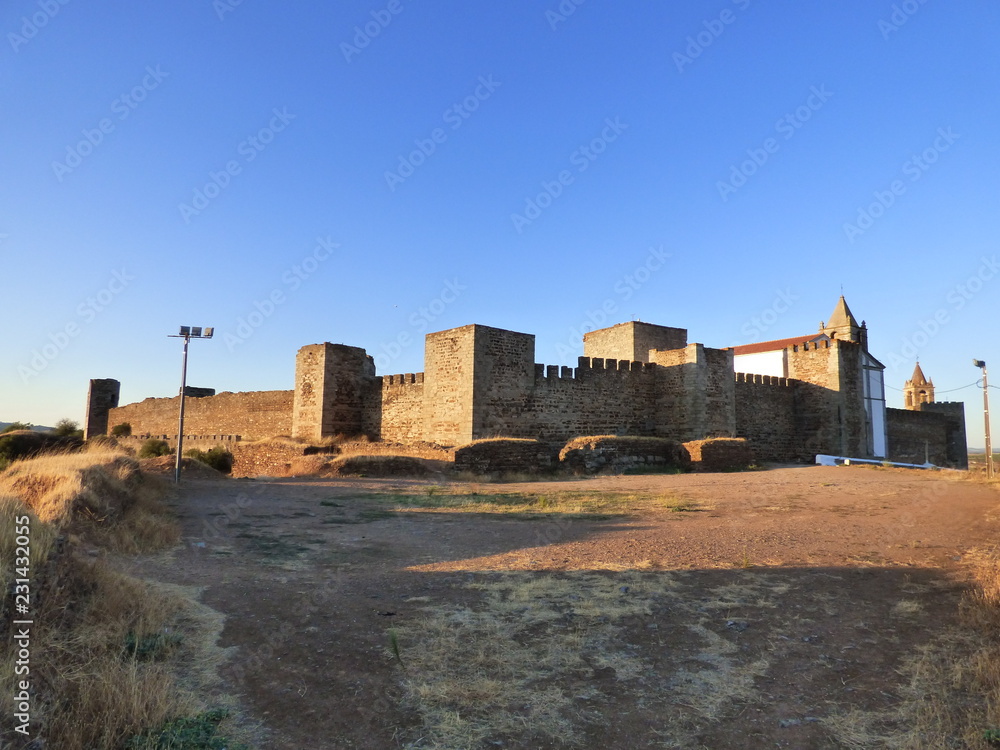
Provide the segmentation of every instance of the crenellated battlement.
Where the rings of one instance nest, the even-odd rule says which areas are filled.
[[[578,360],[578,366],[574,368],[568,366],[550,365],[535,363],[534,372],[535,381],[570,380],[581,380],[594,377],[615,377],[652,374],[655,370],[656,365],[639,361],[593,358],[580,356]]]
[[[379,376],[375,376],[376,383],[382,387],[414,385],[422,385],[424,382],[424,373],[408,373],[404,374],[398,374]]]
[[[816,341],[807,341],[800,344],[795,344],[786,348],[790,352],[799,352],[816,351],[822,349],[829,349],[833,341],[829,339],[824,339]]]
[[[783,377],[762,375],[759,374],[736,372],[735,377],[737,383],[743,383],[784,387],[787,387],[792,384],[789,379]]]
[[[964,465],[965,436],[963,403],[921,403],[919,409],[886,421],[881,366],[867,351],[864,326],[855,324],[842,299],[832,322],[817,334],[722,349],[687,340],[687,331],[633,320],[586,333],[583,354],[573,366],[536,363],[535,335],[475,324],[429,333],[425,336],[423,373],[376,374],[374,359],[363,348],[326,342],[302,347],[297,353],[294,391],[207,395],[187,399],[185,431],[194,445],[229,444],[286,434],[313,443],[335,435],[363,435],[373,440],[403,443],[432,442],[451,447],[489,436],[533,438],[555,443],[583,435],[646,435],[685,441],[720,435],[736,435],[751,440],[758,461],[811,460],[815,454],[856,455],[926,451],[955,465]],[[128,422],[134,435],[173,435],[180,397],[116,406],[119,384],[113,380],[93,380],[88,398],[88,434],[98,434]]]

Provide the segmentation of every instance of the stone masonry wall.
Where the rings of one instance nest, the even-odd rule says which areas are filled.
[[[927,458],[936,465],[948,465],[947,449],[948,431],[947,418],[942,415],[901,409],[887,408],[887,424],[889,460],[908,463],[923,464]]]
[[[961,469],[968,469],[968,453],[965,414],[965,406],[963,402],[933,402],[919,405],[916,411],[923,414],[939,414],[945,417],[947,421],[947,438],[946,457],[948,465]]]
[[[120,382],[114,379],[91,379],[89,385],[85,420],[84,425],[84,439],[89,438],[93,436],[107,434],[109,428],[108,419],[110,410],[118,406],[120,389]]]
[[[226,392],[203,398],[188,397],[185,402],[185,435],[239,435],[244,441],[291,434],[293,391],[263,391],[238,393]],[[131,426],[133,435],[176,435],[178,426],[179,396],[171,398],[148,398],[143,401],[111,409],[108,416],[108,432],[117,424],[128,422]]]
[[[962,469],[968,469],[968,458],[965,440],[964,407],[963,403],[937,402],[921,406],[920,410],[897,409],[887,408],[887,424],[889,460],[910,463],[922,464],[928,456],[932,464]]]
[[[687,346],[687,330],[634,321],[630,321],[606,328],[584,333],[584,357],[646,362],[651,362],[649,354],[651,350],[665,350],[682,349]]]
[[[819,454],[850,455],[848,442],[842,430],[842,397],[839,391],[840,364],[839,347],[851,345],[839,342],[824,340],[790,347],[787,351],[788,355],[789,380],[795,380],[795,409],[797,426],[796,433],[800,437],[803,454],[810,457]]]
[[[656,436],[655,404],[657,385],[655,367],[645,363],[580,357],[578,368],[537,365],[532,392],[526,401],[527,423],[532,425],[528,436],[560,444],[576,436],[612,434],[638,436]]]
[[[535,336],[484,326],[475,326],[474,334],[475,348],[473,367],[473,439],[496,437],[533,437],[531,420],[527,418],[531,411],[529,403],[535,380]]]
[[[784,378],[741,373],[736,373],[735,388],[736,436],[747,438],[756,462],[767,461],[791,462],[807,459],[802,453],[799,437],[796,432],[794,384]]]
[[[475,324],[445,331],[427,334],[425,340],[424,405],[423,410],[424,440],[445,445],[464,444],[473,441],[473,373]]]
[[[374,359],[361,348],[338,344],[325,343],[301,347],[296,358],[296,386],[293,406],[292,431],[294,437],[313,441],[336,435],[357,435],[362,434],[366,401],[375,377]]]
[[[389,442],[412,443],[424,440],[424,372],[376,377],[366,398],[363,421],[363,432],[370,438]]]
[[[734,397],[733,366],[733,351],[707,348],[695,342],[683,349],[651,352],[651,360],[665,369],[660,373],[661,387],[656,409],[659,434],[682,442],[707,437],[730,437],[736,431]]]

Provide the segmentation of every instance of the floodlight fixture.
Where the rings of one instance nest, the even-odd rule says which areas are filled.
[[[992,479],[994,475],[994,466],[991,441],[988,390],[988,375],[985,361],[976,359],[973,359],[974,366],[982,370],[983,377],[982,381],[983,385],[985,434],[986,468],[987,478]]]
[[[180,326],[179,334],[170,336],[184,338],[182,366],[182,377],[180,391],[180,401],[175,466],[175,482],[179,483],[180,479],[183,439],[184,418],[186,390],[186,374],[189,342],[193,338],[212,338],[215,329],[211,327],[204,327]]]

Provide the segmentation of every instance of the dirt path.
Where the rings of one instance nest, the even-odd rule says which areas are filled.
[[[262,748],[378,748],[433,746],[426,713],[402,687],[404,677],[419,683],[420,675],[404,672],[390,654],[388,629],[400,629],[404,661],[431,653],[427,634],[436,617],[443,623],[516,600],[516,587],[533,580],[533,594],[520,609],[507,608],[498,620],[518,634],[505,660],[529,662],[565,635],[580,644],[543,678],[535,676],[525,704],[494,709],[529,716],[527,731],[481,736],[479,747],[573,747],[541,730],[546,715],[536,696],[559,696],[565,735],[580,746],[599,748],[839,747],[834,718],[853,709],[882,712],[900,701],[900,661],[951,623],[956,613],[963,552],[997,539],[997,494],[986,487],[923,473],[861,468],[796,467],[737,474],[612,477],[569,482],[475,486],[475,492],[604,491],[665,494],[676,499],[675,509],[600,520],[520,519],[444,512],[390,513],[374,493],[426,492],[428,482],[397,480],[190,481],[173,501],[181,514],[186,544],[168,555],[132,562],[137,574],[203,589],[201,601],[226,615],[220,646],[236,649],[223,675],[250,715],[263,723]],[[605,597],[613,614],[592,617],[581,609],[580,597]],[[478,638],[474,624],[463,632]]]

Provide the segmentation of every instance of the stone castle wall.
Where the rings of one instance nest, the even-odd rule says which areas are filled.
[[[92,379],[89,384],[85,419],[84,424],[84,438],[86,439],[92,436],[105,434],[109,431],[108,419],[109,411],[118,406],[119,401],[120,385],[119,381],[112,379]]]
[[[768,460],[784,462],[793,462],[809,459],[804,453],[796,417],[796,381],[776,377],[737,373],[735,381],[735,403],[736,435],[747,439],[757,462]]]
[[[372,439],[398,443],[412,443],[424,440],[424,423],[425,373],[378,376],[372,380],[365,402],[362,429],[362,433]]]
[[[583,335],[584,349],[584,356],[650,363],[650,350],[672,350],[683,349],[688,345],[686,329],[675,328],[633,321],[589,332]]]
[[[204,398],[187,397],[185,401],[185,435],[237,435],[246,440],[261,439],[278,435],[290,435],[292,422],[293,391],[227,392]],[[170,398],[148,398],[143,401],[110,409],[108,413],[108,433],[118,424],[130,423],[134,435],[166,435],[175,436],[177,432],[180,396]]]
[[[965,432],[964,403],[936,402],[931,404],[923,404],[919,410],[888,408],[887,413],[889,441],[889,459],[893,461],[921,464],[928,460],[933,464],[968,469],[968,458]]]
[[[359,347],[326,343],[302,347],[297,354],[295,390],[227,394],[187,399],[186,436],[228,435],[251,441],[286,434],[311,443],[340,434],[402,444],[425,443],[454,446],[492,437],[531,438],[558,445],[578,436],[608,434],[667,438],[679,442],[716,437],[748,438],[758,461],[810,461],[818,453],[863,457],[871,455],[862,384],[862,346],[849,342],[828,339],[787,348],[789,379],[734,374],[733,351],[688,343],[685,330],[632,322],[587,334],[586,351],[575,368],[534,363],[535,336],[475,324],[427,335],[424,373],[376,376],[372,357]],[[962,405],[928,404],[908,417],[893,416],[887,426],[891,451],[909,456],[928,440],[944,464],[964,463],[965,437]],[[128,421],[136,434],[175,435],[179,398],[158,399],[107,409],[118,381],[93,381],[87,422],[100,426],[103,408],[107,429]],[[630,352],[633,358],[614,356]]]
[[[536,364],[530,397],[524,403],[528,423],[533,426],[532,434],[523,436],[533,437],[552,443],[565,442],[575,436],[612,434],[636,436],[655,436],[657,427],[655,415],[648,406],[655,402],[657,384],[655,367],[644,362],[580,357],[576,368]]]

